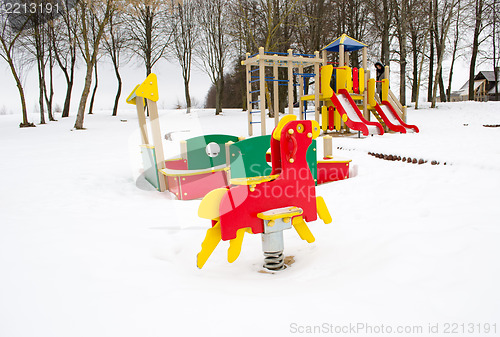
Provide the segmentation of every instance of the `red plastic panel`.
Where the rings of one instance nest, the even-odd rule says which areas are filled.
[[[355,68],[355,66],[352,70],[353,88],[353,92],[359,94],[359,79],[358,68]]]
[[[328,130],[334,130],[335,126],[334,125],[334,116],[335,108],[333,106],[329,106],[331,107],[328,107]]]
[[[228,185],[227,179],[227,175],[225,171],[215,171],[217,172],[185,176],[181,176],[177,177],[180,182],[180,187],[179,194],[178,198],[182,200],[189,200],[202,198],[209,192],[217,188],[220,188]]]
[[[172,160],[166,160],[165,162],[165,166],[167,169],[180,170],[186,170],[188,169],[187,160],[183,159],[176,159]]]
[[[317,172],[317,183],[319,184],[346,179],[349,177],[349,163],[344,163],[332,162],[330,163],[318,162],[317,167],[318,171]]]

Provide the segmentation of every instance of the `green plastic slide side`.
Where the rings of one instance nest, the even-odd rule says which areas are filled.
[[[237,143],[239,138],[235,136],[218,134],[213,135],[205,135],[196,137],[186,140],[188,169],[191,170],[203,169],[222,165],[226,163],[226,158],[225,143],[231,141]],[[210,143],[211,145],[207,148]]]
[[[141,152],[143,161],[144,175],[145,179],[158,190],[160,190],[159,173],[157,167],[156,155],[154,147],[149,147],[141,146]]]
[[[271,175],[272,168],[269,163],[266,162],[266,153],[270,148],[271,135],[266,136],[259,136],[243,140],[230,146],[230,152],[231,178],[241,178],[261,176]]]
[[[241,178],[261,176],[266,176],[271,174],[272,169],[271,164],[266,161],[266,154],[270,149],[271,135],[250,138],[231,145],[229,149],[230,153],[231,178]],[[316,140],[313,140],[306,154],[306,158],[313,177],[316,181],[317,177],[317,157]]]

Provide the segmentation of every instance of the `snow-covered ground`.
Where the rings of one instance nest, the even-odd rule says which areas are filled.
[[[87,131],[71,131],[74,117],[31,129],[18,129],[19,116],[0,116],[0,337],[52,337],[261,336],[299,335],[320,325],[322,333],[342,335],[373,335],[382,328],[401,336],[445,335],[446,324],[458,324],[458,336],[493,336],[493,323],[500,336],[500,128],[484,128],[482,124],[500,124],[500,103],[441,103],[438,109],[409,110],[408,123],[419,125],[420,134],[390,134],[367,138],[334,138],[334,155],[351,158],[358,168],[357,177],[317,187],[318,194],[324,197],[334,220],[328,226],[319,221],[309,225],[317,241],[309,245],[292,230],[285,232],[285,254],[297,260],[288,270],[275,274],[259,273],[263,259],[259,235],[246,235],[240,258],[233,264],[226,263],[227,242],[221,243],[202,270],[196,269],[195,258],[210,222],[197,217],[198,201],[174,201],[168,193],[156,193],[140,176],[139,137],[134,110],[122,111],[117,119],[104,110],[86,118]],[[163,133],[172,132],[173,141],[165,141],[167,157],[174,157],[179,151],[178,140],[209,133],[225,133],[246,136],[246,113],[228,109],[223,116],[213,116],[211,111],[199,110],[188,116],[182,111],[160,111]],[[418,165],[381,160],[367,155],[368,151],[429,159],[428,164]],[[395,330],[415,326],[413,335]],[[430,160],[438,160],[449,165],[430,166]],[[483,334],[486,324],[490,324],[490,334]],[[440,334],[431,334],[435,329],[437,323]]]

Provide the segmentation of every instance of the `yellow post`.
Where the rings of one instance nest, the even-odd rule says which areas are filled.
[[[376,83],[375,79],[369,79],[368,84],[367,97],[368,95],[368,104],[372,107],[374,107],[376,104],[375,97],[375,93]]]
[[[388,80],[387,78],[382,80],[382,89],[381,100],[384,101],[388,101],[389,91],[389,78]]]
[[[346,67],[346,81],[347,85],[346,90],[347,88],[348,92],[352,93],[353,89],[352,69],[353,68],[347,67]]]
[[[347,71],[345,67],[339,67],[337,70],[336,74],[337,86],[337,94],[340,89],[346,89],[347,85]]]

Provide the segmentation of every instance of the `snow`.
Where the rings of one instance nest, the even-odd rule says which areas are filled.
[[[350,158],[358,167],[357,177],[319,186],[316,193],[324,197],[334,220],[328,226],[319,221],[308,224],[317,241],[309,245],[292,230],[285,231],[285,255],[294,256],[295,264],[278,274],[259,273],[263,260],[260,235],[246,235],[239,260],[232,264],[226,263],[227,242],[222,242],[201,271],[196,268],[195,259],[210,222],[197,217],[199,201],[176,201],[167,193],[158,193],[139,175],[140,155],[137,121],[133,110],[121,110],[117,119],[105,110],[86,117],[86,131],[71,131],[74,117],[31,129],[18,129],[19,116],[0,115],[0,337],[137,336],[295,336],[294,327],[327,324],[421,325],[426,333],[429,324],[440,323],[441,335],[445,323],[493,323],[500,334],[500,267],[497,260],[500,255],[500,128],[484,128],[482,124],[500,124],[499,103],[460,102],[439,105],[438,109],[408,110],[408,122],[421,128],[418,134],[386,134],[382,136],[334,138],[334,155]],[[163,133],[172,132],[173,141],[165,141],[166,157],[178,157],[180,140],[207,133],[226,133],[246,137],[246,113],[231,109],[216,117],[211,110],[198,110],[187,116],[184,111],[160,110]],[[430,163],[419,165],[381,160],[367,155],[367,151],[427,159]],[[431,159],[448,165],[430,166]],[[479,336],[478,330],[466,336]],[[322,154],[322,140],[317,141]],[[274,123],[268,120],[269,132]]]

